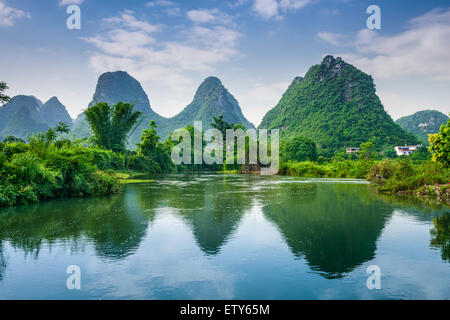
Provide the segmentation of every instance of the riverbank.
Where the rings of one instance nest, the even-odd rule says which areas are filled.
[[[399,196],[412,195],[426,201],[433,201],[450,205],[450,169],[432,161],[413,161],[406,158],[391,160],[351,160],[335,161],[321,164],[309,161],[303,162],[288,162],[282,165],[280,169],[280,174],[291,176],[318,177],[343,178],[350,178],[365,179],[371,183],[379,193]]]

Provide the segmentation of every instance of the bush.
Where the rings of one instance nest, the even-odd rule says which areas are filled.
[[[129,157],[128,162],[128,168],[129,170],[138,171],[142,171],[150,173],[160,173],[161,171],[159,164],[152,159],[148,157],[141,155],[134,155]]]
[[[450,176],[449,170],[437,163],[430,161],[415,163],[409,159],[403,159],[401,158],[394,161],[383,161],[374,165],[371,169],[367,177],[369,181],[376,185],[379,191],[386,193],[411,193],[422,187],[427,185],[444,184],[448,183]]]
[[[9,159],[11,159],[13,155],[21,153],[25,153],[31,150],[30,146],[24,143],[20,142],[14,142],[12,143],[5,143],[2,148],[2,153]]]

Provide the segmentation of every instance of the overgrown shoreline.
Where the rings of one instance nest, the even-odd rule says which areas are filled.
[[[400,196],[407,195],[412,195],[427,201],[431,200],[450,205],[450,169],[430,160],[422,161],[413,161],[406,158],[392,160],[353,160],[335,161],[328,163],[321,164],[314,162],[307,161],[303,162],[288,162],[284,164],[280,170],[280,175],[311,177],[348,178],[363,179],[367,180],[376,188],[379,193],[384,194]]]

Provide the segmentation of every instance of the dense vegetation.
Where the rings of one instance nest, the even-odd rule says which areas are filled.
[[[450,118],[446,125],[442,125],[438,133],[430,136],[429,138],[430,146],[429,150],[432,154],[433,160],[447,167],[450,167]]]
[[[432,110],[423,110],[425,111],[420,111],[411,115],[400,118],[395,122],[399,125],[405,130],[413,134],[423,143],[428,144],[428,135],[438,133],[440,127],[448,121],[449,117],[442,113],[438,111]]]
[[[99,167],[111,166],[115,162],[120,162],[113,154],[97,148],[87,148],[78,143],[73,143],[68,140],[59,140],[54,142],[43,135],[29,137],[28,144],[21,142],[0,143],[0,207],[40,201],[46,199],[61,197],[73,197],[110,194],[118,191],[118,183],[110,173],[100,171]]]
[[[430,136],[430,148],[424,147],[415,152],[409,158],[397,157],[393,147],[394,143],[418,142],[391,121],[376,97],[371,77],[338,59],[327,57],[321,65],[312,67],[305,78],[296,79],[275,109],[268,113],[263,123],[270,123],[269,128],[283,128],[280,147],[280,174],[301,176],[368,179],[383,193],[425,193],[432,196],[431,186],[449,183],[450,147],[449,123],[443,125],[437,134]],[[83,115],[92,135],[90,139],[69,138],[70,125],[63,121],[37,135],[28,135],[26,139],[10,135],[0,143],[0,207],[27,203],[60,197],[75,197],[112,194],[119,191],[118,172],[140,171],[149,174],[172,172],[254,172],[260,169],[259,164],[251,168],[237,164],[197,164],[175,166],[171,159],[171,151],[181,141],[171,142],[172,134],[164,143],[158,135],[156,121],[147,121],[144,112],[134,109],[134,104],[119,102],[113,105],[103,102],[90,105]],[[203,126],[218,129],[225,138],[227,129],[245,129],[252,124],[235,123],[223,116],[215,117],[210,111],[225,98],[240,112],[237,103],[216,78],[208,78],[201,86],[192,105],[189,109],[203,115],[197,120],[208,120],[211,116],[213,121]],[[360,147],[360,152],[352,155],[346,155],[342,148],[349,145]],[[132,135],[140,135],[134,151],[129,151],[129,140]],[[3,93],[7,88],[6,84],[0,82],[0,101],[5,102],[11,100]],[[48,108],[62,111],[56,99],[51,99]],[[249,138],[247,136],[245,154],[247,163],[249,156]],[[194,142],[192,138],[191,143],[191,159],[194,164]],[[194,138],[194,127],[189,124],[185,127]],[[439,192],[449,193],[446,186],[442,186]],[[295,119],[302,119],[301,128],[296,124]],[[27,97],[23,97],[22,101],[37,102]],[[238,150],[234,151],[234,159],[236,163]],[[20,108],[14,115],[25,113]],[[42,107],[37,103],[36,112]],[[143,130],[142,122],[148,126]],[[203,138],[203,149],[207,142]]]
[[[61,122],[55,127],[35,135],[28,135],[27,142],[23,139],[8,135],[0,144],[0,207],[36,202],[43,200],[61,197],[76,197],[111,194],[119,191],[119,184],[116,175],[113,171],[143,171],[147,173],[159,173],[174,170],[170,157],[170,151],[169,147],[159,142],[155,123],[151,122],[149,128],[143,131],[141,141],[138,145],[138,151],[130,151],[126,150],[127,139],[141,116],[141,112],[133,110],[133,105],[119,102],[112,107],[106,103],[99,103],[88,108],[85,112],[86,117],[94,135],[90,140],[84,139],[68,139],[69,127],[67,123]],[[2,95],[7,86],[3,84],[0,92],[3,101],[8,101],[9,97]]]
[[[281,129],[282,136],[300,135],[313,140],[317,144],[319,155],[330,157],[337,151],[341,151],[348,147],[355,147],[364,142],[373,142],[378,151],[388,146],[411,144],[417,144],[418,140],[398,126],[385,111],[376,93],[372,77],[340,59],[326,56],[321,64],[311,67],[304,78],[296,77],[277,105],[267,113],[259,127],[269,129],[276,128]]]

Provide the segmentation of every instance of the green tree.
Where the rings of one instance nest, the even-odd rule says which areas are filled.
[[[157,134],[157,130],[156,132],[157,127],[156,122],[152,120],[149,125],[148,129],[143,130],[143,133],[140,139],[141,142],[137,144],[138,150],[139,153],[146,156],[153,157],[155,156],[158,151],[160,137]]]
[[[54,130],[55,130],[56,133],[61,134],[66,134],[70,132],[69,125],[67,123],[63,122],[58,122],[58,123]]]
[[[386,158],[393,159],[398,157],[398,156],[394,148],[395,147],[391,147],[389,148],[384,151],[384,155]]]
[[[13,136],[9,136],[5,138],[3,142],[8,143],[18,142],[25,143],[25,140],[21,139],[23,138],[20,138]]]
[[[169,153],[171,149],[169,144],[163,144],[159,142],[160,137],[158,135],[156,130],[157,128],[156,122],[152,120],[149,125],[148,129],[143,130],[143,133],[137,146],[139,156],[142,157],[142,161],[150,163],[159,165],[159,172],[168,172],[173,168],[173,164]]]
[[[225,136],[226,134],[226,130],[229,129],[233,129],[233,125],[223,120],[223,115],[218,116],[220,117],[213,117],[213,121],[214,121],[211,125],[212,127],[218,130]]]
[[[360,150],[359,154],[362,159],[372,160],[376,159],[377,155],[376,149],[374,143],[372,142],[365,142],[360,145]]]
[[[317,148],[315,143],[310,139],[300,136],[298,136],[293,138],[282,141],[280,150],[282,158],[285,160],[289,160],[301,162],[304,161],[316,161],[318,157]]]
[[[4,82],[0,82],[0,103],[5,103],[10,101],[12,99],[9,96],[5,95],[4,94],[4,90],[5,92],[8,88],[7,84]]]
[[[439,133],[433,135],[429,135],[429,141],[430,143],[429,150],[432,155],[432,160],[436,162],[440,163],[446,167],[450,167],[450,118],[446,125],[442,125],[440,129]]]
[[[142,113],[138,111],[133,111],[133,106],[132,104],[120,102],[113,106],[111,106],[104,102],[99,103],[90,107],[84,112],[87,120],[90,125],[95,137],[96,144],[106,149],[121,152],[125,150],[125,146],[129,135],[130,134],[140,118],[142,117]]]
[[[429,151],[427,146],[422,146],[422,147],[413,152],[410,156],[410,159],[415,160],[429,160],[431,159],[431,155]]]

